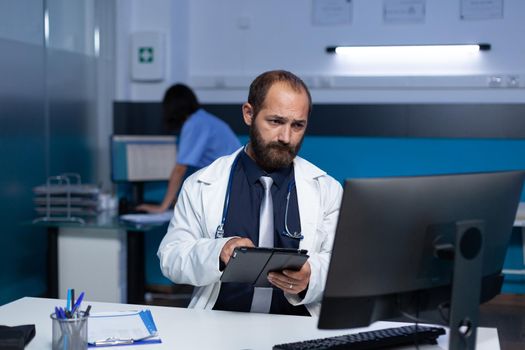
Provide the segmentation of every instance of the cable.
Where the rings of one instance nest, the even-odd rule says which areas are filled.
[[[419,316],[421,304],[420,292],[416,292],[414,298],[415,298],[416,306],[415,315],[413,315],[403,310],[399,296],[399,294],[397,300],[398,310],[403,316],[414,322],[415,327],[416,331],[414,334],[414,338],[415,350],[419,350],[419,340],[417,334],[418,329],[420,320]],[[407,303],[410,305],[411,303],[412,302]]]
[[[450,303],[449,301],[445,301],[445,302],[440,303],[437,308],[441,317],[446,324],[449,324],[449,315],[450,311],[447,312],[447,314],[445,314],[445,311],[446,309],[450,310]]]
[[[419,316],[420,308],[420,293],[417,293],[416,316],[415,314],[416,318],[415,326],[416,332],[414,333],[415,341],[414,340],[416,350],[419,350],[419,344],[418,340],[419,340],[417,335],[418,329]]]

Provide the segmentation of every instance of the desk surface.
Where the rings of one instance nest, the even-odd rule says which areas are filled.
[[[524,227],[525,225],[525,202],[520,202],[518,207],[514,224],[514,226],[520,227]]]
[[[170,307],[147,306],[152,312],[163,343],[136,347],[141,350],[183,349],[271,349],[274,344],[353,333],[370,329],[377,329],[399,326],[403,324],[388,322],[376,322],[370,328],[346,330],[329,331],[317,329],[317,318],[309,317],[242,313],[221,311],[196,310]],[[54,299],[31,298],[26,297],[0,307],[0,324],[13,325],[36,324],[36,336],[25,350],[34,350],[51,349],[51,322],[49,316],[55,305],[65,305],[65,301],[58,301]],[[495,350],[500,349],[497,330],[493,328],[478,328],[477,350]],[[141,309],[145,306],[92,302],[92,312]],[[447,349],[447,336],[440,336],[438,346],[420,346],[420,349]]]

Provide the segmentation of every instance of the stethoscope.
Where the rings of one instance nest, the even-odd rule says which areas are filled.
[[[240,152],[236,157],[233,163],[230,171],[228,183],[224,202],[221,222],[216,229],[215,238],[224,238],[224,227],[226,219],[228,213],[230,197],[232,182],[235,169],[240,156]],[[286,200],[285,214],[284,221],[284,230],[280,233],[283,235],[295,239],[301,240],[305,237],[299,232],[294,231],[293,233],[289,230],[287,221],[288,217],[288,213],[290,198],[292,190],[295,185],[295,181],[291,181],[288,186]],[[241,150],[242,153],[245,150]]]

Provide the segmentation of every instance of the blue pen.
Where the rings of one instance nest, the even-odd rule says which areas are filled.
[[[68,289],[67,294],[67,298],[66,311],[70,311],[71,309],[71,289]]]
[[[60,307],[55,307],[55,313],[57,317],[57,319],[64,319],[65,317],[65,313],[64,313],[62,308]]]
[[[73,307],[72,311],[73,315],[80,306],[84,296],[84,292],[81,292],[81,293],[78,298]]]
[[[59,311],[58,307],[55,307],[55,314],[57,319],[60,319],[61,317],[61,313]]]

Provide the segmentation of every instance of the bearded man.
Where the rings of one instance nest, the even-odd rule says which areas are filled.
[[[291,72],[276,70],[263,73],[251,83],[247,102],[242,105],[243,119],[250,129],[250,140],[248,144],[231,155],[220,158],[191,176],[184,183],[167,232],[159,247],[158,254],[162,273],[175,283],[189,284],[196,287],[189,308],[299,315],[318,315],[327,272],[342,194],[342,186],[323,171],[297,155],[303,141],[312,107],[310,92],[302,80]],[[235,248],[255,246],[306,249],[310,257],[299,271],[287,270],[269,273],[267,277],[273,288],[256,288],[246,283],[222,283],[219,279]],[[262,222],[263,212],[270,213],[271,218]]]

